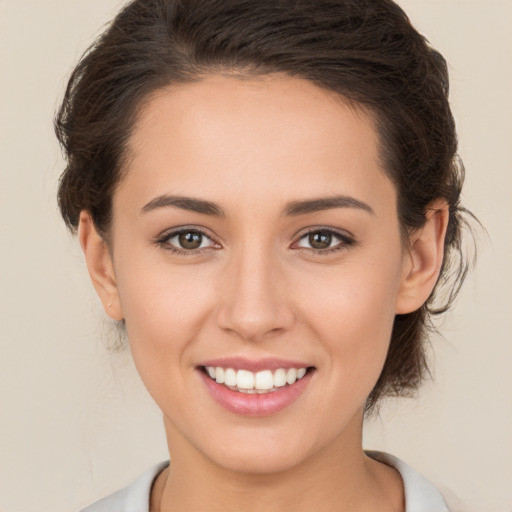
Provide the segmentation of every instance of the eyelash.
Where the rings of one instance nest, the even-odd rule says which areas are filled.
[[[307,230],[306,232],[302,233],[298,240],[292,245],[297,245],[302,240],[313,234],[319,233],[326,234],[339,240],[339,242],[332,247],[329,247],[325,249],[319,249],[302,247],[298,247],[298,250],[304,251],[310,254],[319,255],[325,255],[334,253],[348,248],[357,244],[357,242],[351,236],[331,228],[315,227]]]
[[[156,239],[157,244],[164,249],[178,255],[187,256],[192,256],[202,254],[205,249],[209,249],[212,247],[207,247],[187,250],[180,248],[169,243],[170,240],[182,234],[190,233],[199,234],[203,237],[209,240],[214,244],[217,243],[203,229],[196,227],[185,227],[169,232]]]
[[[355,245],[357,242],[351,237],[346,234],[330,228],[315,227],[308,230],[300,235],[297,241],[292,244],[292,248],[315,255],[324,255],[331,254]],[[185,250],[169,243],[170,240],[182,234],[189,233],[199,234],[213,243],[211,244],[216,244],[212,237],[206,233],[203,229],[196,227],[184,227],[164,234],[155,240],[157,245],[177,255],[190,256],[201,254],[206,250],[211,249],[211,246],[202,248]],[[319,249],[303,247],[294,247],[301,241],[312,234],[322,233],[341,240],[335,245],[324,249]]]

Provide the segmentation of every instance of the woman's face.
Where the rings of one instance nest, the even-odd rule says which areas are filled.
[[[409,259],[403,249],[397,217],[395,188],[384,172],[378,154],[378,139],[371,119],[366,114],[306,81],[278,76],[245,80],[214,76],[196,83],[170,87],[155,94],[144,108],[130,143],[131,155],[127,175],[116,191],[113,204],[112,255],[121,316],[124,317],[134,361],[147,388],[163,412],[172,454],[193,454],[236,471],[271,472],[289,468],[319,454],[359,445],[363,406],[382,369]],[[255,384],[261,392],[248,391]]]

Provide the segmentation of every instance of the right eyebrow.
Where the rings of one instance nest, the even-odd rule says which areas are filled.
[[[221,217],[225,216],[224,210],[221,207],[214,203],[209,201],[184,196],[166,195],[162,195],[153,199],[144,206],[141,211],[143,214],[159,208],[174,207],[206,215]]]

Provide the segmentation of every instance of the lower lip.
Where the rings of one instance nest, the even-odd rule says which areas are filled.
[[[251,394],[234,391],[208,377],[203,371],[199,370],[198,371],[207,389],[214,400],[230,412],[240,415],[257,417],[258,416],[265,416],[277,413],[285,409],[298,399],[305,390],[311,379],[313,372],[309,370],[305,376],[291,385],[287,385],[272,392],[261,394]]]

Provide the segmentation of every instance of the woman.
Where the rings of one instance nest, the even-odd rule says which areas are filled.
[[[172,463],[157,466],[129,487],[91,506],[87,511],[189,511],[206,510],[437,511],[448,510],[440,492],[403,462],[387,454],[362,451],[362,422],[384,396],[409,394],[418,387],[426,370],[424,342],[431,315],[448,309],[467,269],[460,255],[461,225],[459,202],[463,169],[456,157],[456,133],[447,99],[448,81],[445,61],[413,28],[403,11],[391,1],[245,1],[137,0],[127,5],[75,68],[55,125],[69,161],[58,191],[63,220],[78,234],[94,286],[108,315],[125,327],[135,364],[146,387],[162,411]],[[434,303],[440,287],[447,286],[446,302]]]

